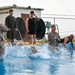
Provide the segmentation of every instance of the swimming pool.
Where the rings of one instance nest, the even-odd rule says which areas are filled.
[[[2,58],[0,58],[0,75],[75,75],[75,51],[71,49],[71,47],[69,43],[67,46],[68,49],[63,48],[61,44],[60,43],[60,47],[59,50],[51,51],[50,50],[47,44],[44,44],[36,46],[37,50],[38,48],[38,53],[32,55],[28,54],[31,52],[31,46],[24,46],[18,45],[13,47],[11,46],[6,47],[6,51],[4,57]]]

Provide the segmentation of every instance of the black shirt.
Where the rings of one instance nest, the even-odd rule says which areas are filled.
[[[64,38],[59,41],[57,42],[60,43],[64,43],[65,38]],[[68,37],[69,41],[68,39],[67,43],[72,42],[72,39],[71,41],[69,35]]]
[[[34,18],[30,19],[30,17],[28,21],[28,26],[29,34],[36,34],[36,19]]]
[[[69,41],[68,39],[67,43],[71,42],[71,45],[73,49],[74,47],[72,40],[71,41],[69,35],[68,37]],[[59,43],[64,43],[65,38],[64,38],[62,39],[60,39],[62,40],[57,42]]]

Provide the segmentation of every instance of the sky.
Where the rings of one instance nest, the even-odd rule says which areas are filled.
[[[59,14],[70,14],[74,15],[75,11],[75,7],[74,9],[75,5],[75,0],[0,0],[0,6],[6,6],[15,4],[19,6],[25,6],[38,7],[36,8],[40,7],[38,8],[44,8],[44,12],[54,14],[52,13]]]
[[[0,0],[0,6],[10,6],[14,4],[16,4],[18,6],[25,6],[25,7],[29,6],[37,8],[42,8],[45,10],[41,13],[44,14],[60,14],[71,15],[75,15],[75,0]],[[72,34],[72,32],[75,36],[75,20],[70,20],[56,19],[56,24],[58,24],[60,31],[61,33],[62,31],[61,35],[63,35],[64,30],[67,34]],[[51,21],[53,24],[53,19],[49,19],[49,21]],[[74,19],[75,17],[75,16],[72,16]],[[72,31],[70,33],[67,31]],[[70,17],[72,17],[71,16],[67,16]],[[47,20],[48,20],[48,19],[44,19]]]

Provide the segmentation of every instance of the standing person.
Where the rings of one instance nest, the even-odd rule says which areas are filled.
[[[48,35],[48,37],[49,45],[54,47],[58,46],[58,39],[60,42],[60,37],[58,33],[56,31],[56,26],[54,25],[51,26],[51,31]]]
[[[5,53],[4,40],[3,36],[3,32],[9,31],[8,30],[8,28],[4,25],[0,24],[0,57]]]
[[[29,37],[30,44],[32,44],[32,38],[33,40],[34,38],[34,43],[33,44],[36,44],[36,24],[35,24],[37,19],[38,19],[34,12],[35,11],[31,11],[29,15],[29,18],[27,18],[26,23],[26,29],[28,33]],[[34,18],[34,16],[35,16],[35,17]]]
[[[7,16],[5,20],[5,24],[8,28],[7,37],[9,41],[13,44],[14,42],[14,36],[15,26],[16,28],[15,23],[15,17],[13,15],[13,10],[9,10],[9,16]]]

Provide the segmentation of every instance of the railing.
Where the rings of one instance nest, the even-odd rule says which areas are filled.
[[[59,28],[59,33],[61,37],[63,37],[67,36],[71,34],[74,34],[75,36],[75,15],[57,15],[53,14],[55,15],[51,14],[42,14],[42,18],[44,21],[48,21],[52,23],[53,24],[57,24]]]

